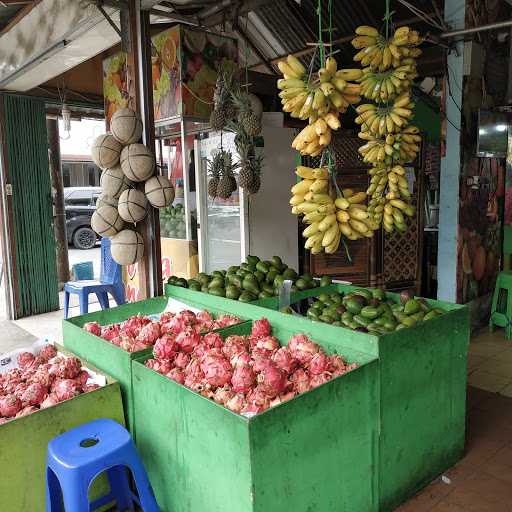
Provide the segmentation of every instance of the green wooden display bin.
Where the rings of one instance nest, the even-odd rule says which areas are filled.
[[[164,297],[157,297],[87,314],[63,320],[63,336],[64,346],[75,353],[84,360],[89,362],[115,378],[120,384],[128,428],[135,439],[133,401],[132,396],[132,361],[139,356],[152,353],[152,347],[138,352],[130,353],[111,343],[83,330],[83,324],[95,321],[101,325],[105,325],[121,322],[133,315],[141,314],[146,315],[158,314],[164,311],[167,304],[168,298]],[[215,315],[222,314],[234,314],[231,309],[226,308],[226,303],[217,306],[200,304],[183,298],[176,298],[187,305],[200,309],[207,309]]]
[[[369,334],[310,320],[303,316],[283,314],[275,310],[249,304],[237,303],[235,313],[254,320],[265,315],[273,325],[280,325],[299,332],[305,332],[317,340],[341,344],[373,355],[379,359],[380,426],[381,430],[379,446],[380,458],[379,483],[380,511],[390,511],[459,460],[463,453],[465,437],[465,409],[467,374],[467,353],[470,335],[469,311],[467,307],[429,299],[428,304],[447,310],[445,314],[410,328],[379,336]],[[316,292],[350,291],[359,287],[348,285],[334,284]],[[387,292],[389,296],[398,301],[400,295]],[[270,300],[266,298],[265,305],[271,308]]]
[[[133,363],[135,416],[138,448],[148,473],[162,512],[328,512],[335,511],[372,512],[378,510],[378,395],[377,362],[375,358],[346,346],[316,340],[329,352],[335,351],[360,364],[357,369],[250,419],[240,416],[142,365],[146,357],[142,357]],[[296,331],[277,325],[273,332],[284,344]],[[221,331],[221,335],[250,333],[250,322]]]
[[[0,477],[1,510],[7,512],[45,512],[45,473],[48,442],[62,433],[92,420],[102,418],[110,418],[124,425],[124,416],[119,383],[107,375],[107,385],[32,414],[12,420],[0,426],[0,463],[4,469]],[[100,479],[93,486],[91,495],[98,497],[108,490],[108,484]],[[84,364],[94,370],[89,364]]]

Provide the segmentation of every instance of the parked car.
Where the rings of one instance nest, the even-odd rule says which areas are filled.
[[[70,187],[64,189],[64,195],[66,219],[66,226],[68,243],[72,243],[75,248],[84,250],[93,248],[97,241],[97,236],[91,227],[91,218],[95,208],[95,204],[98,197],[101,193],[101,187]]]

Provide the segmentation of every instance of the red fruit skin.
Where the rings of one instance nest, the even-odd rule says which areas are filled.
[[[98,384],[93,383],[91,384],[87,384],[82,387],[83,392],[85,393],[96,390],[97,389],[100,387]]]
[[[223,351],[227,358],[231,359],[235,356],[240,353],[247,352],[249,345],[247,337],[237,335],[233,335],[226,338],[223,347]]]
[[[81,390],[78,384],[72,379],[59,379],[54,382],[51,390],[55,395],[59,401],[63,401],[74,397],[80,394]]]
[[[224,342],[222,338],[218,333],[212,333],[214,332],[206,334],[202,338],[204,344],[205,344],[210,348],[223,348],[224,344]]]
[[[80,386],[85,386],[90,377],[90,375],[86,370],[82,370],[79,374],[75,379]]]
[[[30,379],[30,383],[39,383],[46,387],[50,387],[55,379],[55,374],[49,374],[49,368],[51,365],[45,364],[41,365],[31,377]]]
[[[210,349],[209,348],[205,343],[199,343],[199,344],[195,346],[193,352],[193,356],[200,360],[206,355]]]
[[[137,341],[139,341],[148,346],[152,346],[157,341],[161,334],[160,327],[159,323],[156,322],[152,322],[142,327],[137,337]]]
[[[251,336],[258,338],[268,336],[271,334],[271,326],[267,318],[260,318],[262,319],[255,320],[252,327]]]
[[[38,411],[39,410],[37,407],[33,406],[27,406],[21,410],[16,414],[16,418],[26,416],[33,413]]]
[[[214,401],[219,404],[224,405],[235,396],[235,392],[228,386],[223,386],[225,387],[219,387],[215,392],[213,398]]]
[[[299,367],[290,377],[290,381],[292,385],[293,390],[298,394],[306,392],[311,389],[310,381],[310,377],[308,373],[303,369]]]
[[[205,376],[206,381],[212,386],[223,386],[230,383],[233,371],[229,362],[224,356],[209,353],[206,354],[201,363],[201,369]]]
[[[256,376],[252,369],[248,364],[244,366],[237,366],[234,370],[233,375],[231,379],[232,388],[234,392],[239,393],[247,393],[255,386],[256,382]]]
[[[84,324],[83,329],[88,332],[96,336],[101,336],[102,327],[96,322],[88,322]]]
[[[252,364],[252,360],[251,357],[248,352],[240,352],[230,358],[230,363],[233,368],[248,366]]]
[[[289,348],[292,354],[301,364],[306,365],[310,362],[314,355],[315,354],[320,351],[320,347],[315,343],[311,341],[308,337],[302,334],[300,334],[291,338],[288,344],[288,348]]]
[[[82,364],[80,360],[76,357],[70,357],[63,360],[58,366],[57,377],[64,379],[72,379],[76,378],[79,374],[81,370]]]
[[[173,359],[176,355],[178,349],[178,345],[174,336],[170,334],[166,334],[159,338],[156,342],[153,348],[153,354],[156,359]]]
[[[41,384],[35,383],[28,386],[28,387],[22,395],[21,400],[24,406],[31,405],[38,405],[43,402],[47,395],[47,388]]]
[[[200,326],[202,331],[206,330],[210,330],[212,327],[213,322],[213,318],[209,312],[205,310],[203,310],[196,315],[196,321]]]
[[[314,354],[310,362],[308,367],[310,375],[319,375],[323,373],[328,371],[330,363],[328,356],[321,352],[317,352],[319,353]]]
[[[7,418],[16,416],[18,412],[22,410],[23,406],[21,400],[14,395],[10,394],[11,395],[4,396],[0,398],[0,416],[7,417]]]
[[[40,351],[38,354],[38,358],[40,358],[43,362],[47,362],[51,359],[57,355],[57,351],[54,346],[50,344],[46,344]]]
[[[28,352],[21,352],[18,356],[17,361],[19,368],[23,369],[27,369],[33,366],[36,359],[34,355],[32,353]]]
[[[155,359],[149,359],[145,361],[144,365],[149,368],[152,369],[154,369],[156,364],[157,364],[157,360]]]
[[[18,384],[17,384],[13,392],[13,393],[17,398],[22,399],[22,397],[25,392],[29,386],[30,385],[26,382],[22,382]]]
[[[201,368],[200,362],[196,359],[192,359],[191,361],[184,371],[185,376],[185,380],[184,385],[192,389],[198,389],[199,386],[202,386],[202,382],[204,381],[204,374]]]
[[[192,353],[194,349],[201,341],[201,337],[197,331],[191,327],[188,327],[178,335],[177,334],[176,341],[182,352]]]
[[[294,357],[291,352],[287,347],[281,347],[273,354],[272,359],[276,366],[287,373],[288,375],[292,373],[298,367],[299,363]]]
[[[49,394],[40,405],[40,409],[44,409],[50,407],[60,402],[55,394]]]
[[[132,337],[125,335],[121,335],[120,338],[120,342],[118,346],[122,349],[128,352],[134,352],[134,348],[136,341],[136,339]]]
[[[182,369],[178,368],[173,368],[171,371],[166,374],[167,377],[172,380],[178,383],[183,385],[185,381],[185,375]]]
[[[236,413],[240,413],[242,409],[246,406],[246,400],[243,394],[237,394],[233,396],[233,397],[226,401],[225,406],[230,410]]]
[[[310,383],[311,387],[314,388],[319,386],[331,380],[332,378],[332,374],[326,371],[320,374],[312,376]]]
[[[240,323],[240,319],[238,317],[229,315],[223,315],[218,318],[218,319],[214,321],[212,325],[212,329],[217,329],[226,327],[238,324]]]
[[[258,382],[268,397],[273,398],[281,393],[286,389],[288,381],[285,372],[277,367],[273,362],[270,361],[264,368],[258,376]]]
[[[111,341],[115,338],[117,338],[120,334],[120,328],[119,324],[113,324],[115,325],[106,326],[101,328],[101,337],[107,341]]]
[[[157,363],[154,368],[157,372],[163,375],[167,375],[173,368],[174,366],[173,361],[164,359],[160,360],[158,360]]]
[[[174,361],[175,366],[180,369],[185,369],[188,365],[190,363],[191,357],[190,355],[182,352],[181,352],[179,353],[178,353]]]

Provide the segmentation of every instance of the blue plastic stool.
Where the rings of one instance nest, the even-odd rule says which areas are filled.
[[[122,267],[113,260],[110,249],[111,243],[110,238],[102,238],[101,243],[101,269],[100,280],[93,280],[75,281],[67,282],[64,286],[64,318],[68,318],[69,310],[69,300],[70,294],[78,294],[80,306],[80,315],[88,314],[88,298],[90,293],[95,293],[102,308],[108,310],[109,306],[108,292],[111,294],[118,305],[126,303],[124,284],[122,278]]]
[[[159,510],[148,478],[129,433],[119,424],[109,419],[98,419],[61,434],[49,442],[48,449],[46,475],[46,512],[89,512],[115,501],[118,511],[135,511],[134,503],[145,512],[158,512]],[[90,503],[88,499],[88,491],[91,484],[98,475],[106,470],[110,487],[110,493]],[[138,497],[131,491],[127,469],[131,471],[134,483],[138,493]]]

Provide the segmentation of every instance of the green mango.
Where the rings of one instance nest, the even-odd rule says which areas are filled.
[[[261,271],[257,270],[256,271],[254,274],[259,284],[265,281],[266,274]]]
[[[294,281],[297,280],[298,276],[297,272],[295,270],[291,269],[286,269],[282,274],[285,280],[290,280]]]
[[[401,330],[402,329],[406,329],[407,327],[407,326],[401,323],[396,326],[395,331]]]
[[[319,320],[325,323],[331,324],[335,319],[328,315],[323,314],[319,316]]]
[[[202,285],[201,290],[201,292],[206,293],[208,293],[209,290],[208,285]]]
[[[332,284],[332,278],[329,276],[325,275],[320,277],[320,286],[327,286]]]
[[[330,299],[329,295],[325,293],[321,293],[318,297],[318,300],[322,302],[324,302],[330,300]]]
[[[336,304],[341,304],[342,302],[342,296],[341,296],[338,294],[332,294],[329,296],[331,301]]]
[[[408,315],[412,315],[420,311],[421,307],[419,302],[415,299],[410,299],[405,303],[404,308],[404,313]]]
[[[367,319],[373,320],[379,316],[379,312],[377,308],[375,307],[369,306],[368,306],[361,308],[360,315]]]
[[[285,279],[283,275],[277,275],[274,280],[274,286],[281,286],[284,282]]]
[[[188,288],[195,291],[200,291],[201,289],[201,284],[197,281],[192,279],[188,281]]]
[[[312,307],[318,310],[322,310],[324,309],[324,305],[323,302],[319,301],[315,301],[312,305],[311,307]]]
[[[407,327],[414,327],[412,326],[416,325],[417,321],[415,318],[411,317],[406,317],[402,319],[400,323],[403,325],[405,325]]]
[[[178,279],[177,276],[170,276],[168,279],[167,284],[174,285],[175,285],[176,280]]]
[[[266,292],[271,295],[272,297],[274,293],[274,289],[273,286],[272,286],[267,283],[261,283],[260,286],[261,290]]]
[[[218,287],[210,287],[208,293],[215,296],[224,297],[226,296],[226,291],[224,288]]]
[[[265,291],[261,291],[258,295],[259,300],[260,299],[263,299],[272,297],[272,294]]]
[[[246,303],[254,301],[257,299],[257,296],[249,291],[246,290],[241,293],[238,300]]]
[[[224,288],[225,282],[224,283],[224,278],[218,277],[214,277],[210,282],[208,285],[208,287],[209,289],[214,288]]]
[[[316,308],[311,307],[306,311],[308,312],[306,314],[308,318],[317,320],[319,317],[318,311]]]
[[[357,301],[354,299],[350,299],[346,302],[345,306],[347,310],[351,313],[355,314],[359,314],[361,311],[363,306]]]
[[[223,272],[221,271],[217,271],[217,270],[212,272],[212,277],[218,277],[223,278],[224,276]]]
[[[311,273],[304,273],[302,276],[302,277],[306,282],[310,282],[313,281],[313,277]]]
[[[260,262],[260,258],[257,256],[248,255],[246,259],[247,264],[251,265],[255,265],[255,266]]]
[[[269,284],[273,284],[276,277],[280,273],[275,269],[271,269],[266,275],[266,282]]]
[[[175,286],[181,287],[183,288],[187,288],[188,284],[186,279],[182,278],[178,278],[175,283]]]
[[[246,276],[242,284],[243,289],[252,293],[257,296],[261,291],[256,281],[254,280],[248,280]]]
[[[353,321],[355,322],[359,325],[363,327],[367,327],[371,322],[372,321],[358,314],[356,314],[355,316],[354,314]]]
[[[264,274],[266,274],[270,271],[270,267],[263,262],[262,263],[261,261],[256,264],[256,269]]]
[[[238,300],[239,297],[241,293],[239,288],[237,286],[233,285],[229,285],[228,287],[227,285],[225,292],[225,296],[230,299],[237,300]]]
[[[297,280],[295,284],[296,286],[299,290],[303,290],[307,289],[309,283],[302,278],[297,279]]]
[[[283,265],[282,259],[278,256],[272,256],[271,260],[271,264],[275,267],[277,268],[281,268]]]
[[[228,269],[227,273],[235,273],[241,268],[238,266],[230,266]]]
[[[372,299],[373,297],[372,292],[369,290],[360,288],[353,291],[353,292],[354,295],[358,295],[362,297],[367,301]]]
[[[384,290],[380,288],[376,288],[371,290],[372,295],[374,299],[381,300],[385,300],[386,296],[386,294]]]
[[[427,321],[440,315],[434,310],[432,310],[425,314],[425,315],[423,319],[425,321]]]

